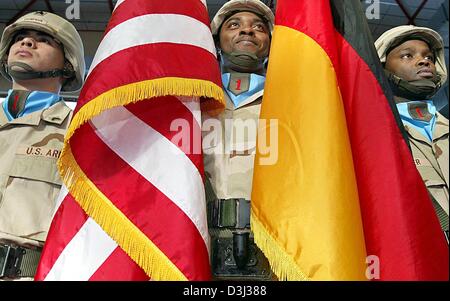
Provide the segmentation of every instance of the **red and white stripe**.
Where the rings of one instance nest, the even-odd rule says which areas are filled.
[[[198,99],[166,96],[110,109],[93,118],[78,129],[69,141],[73,155],[81,169],[103,194],[190,280],[203,280],[209,278],[209,238],[207,228],[205,196],[203,181],[203,167],[200,142],[201,131],[200,108]],[[130,83],[168,76],[210,80],[220,85],[214,46],[208,24],[205,1],[193,0],[175,1],[119,0],[94,60],[85,85],[81,93],[75,113],[91,99],[109,90]],[[149,278],[142,270],[93,219],[88,216],[65,188],[60,195],[60,204],[54,216],[36,278],[40,280],[145,280]],[[190,147],[175,144],[178,132],[170,130],[174,120],[181,120],[188,124]],[[203,16],[199,10],[199,3],[203,11]],[[204,68],[195,67],[200,63]]]
[[[93,59],[88,76],[79,97],[75,113],[86,103],[105,92],[114,88],[141,81],[165,77],[179,77],[208,80],[221,86],[220,74],[217,70],[216,52],[209,25],[209,21],[204,1],[194,0],[179,1],[175,0],[156,1],[142,0],[128,0],[118,3],[106,29],[105,34]],[[175,60],[173,56],[183,58]],[[125,69],[135,73],[124,72]]]

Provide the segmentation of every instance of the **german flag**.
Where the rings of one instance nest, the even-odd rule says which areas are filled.
[[[274,272],[280,279],[297,280],[448,280],[449,270],[448,247],[424,184],[415,166],[399,119],[360,4],[359,0],[278,0],[276,17],[261,115],[253,183],[251,224],[256,242],[266,255]],[[261,145],[270,131],[270,148]],[[276,162],[267,161],[267,156],[277,157]],[[278,152],[268,154],[267,149]]]

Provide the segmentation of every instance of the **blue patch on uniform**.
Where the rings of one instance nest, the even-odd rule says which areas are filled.
[[[434,129],[436,120],[436,107],[430,99],[425,101],[414,101],[398,103],[397,106],[399,113],[403,123],[415,129],[425,137],[432,143]],[[422,103],[426,102],[428,112],[433,116],[429,121],[421,120],[416,119],[411,116],[408,109],[408,104],[413,104],[418,102]]]
[[[60,95],[48,92],[38,91],[33,91],[27,98],[23,111],[18,114],[17,118],[21,117],[34,112],[48,108],[60,100]],[[14,118],[8,109],[8,105],[9,97],[13,91],[12,89],[8,91],[8,95],[3,103],[3,109],[9,121],[13,120]]]
[[[250,74],[250,80],[249,87],[248,91],[245,92],[238,95],[234,95],[227,87],[229,86],[230,77],[230,73],[225,73],[223,74],[222,75],[222,80],[223,86],[228,96],[229,96],[233,103],[235,107],[239,106],[241,103],[249,97],[258,92],[264,89],[265,79],[265,77],[257,74]]]

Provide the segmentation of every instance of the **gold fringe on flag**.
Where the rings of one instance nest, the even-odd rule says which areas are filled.
[[[254,240],[255,242],[267,258],[270,264],[272,270],[278,278],[280,280],[304,280],[302,281],[310,280],[300,269],[296,263],[277,242],[265,228],[255,214],[251,210],[251,228],[254,235]]]
[[[115,88],[104,93],[91,100],[80,108],[73,118],[67,132],[63,149],[58,164],[59,171],[64,183],[69,190],[71,194],[89,216],[93,218],[144,271],[152,280],[188,280],[185,276],[159,248],[126,217],[89,179],[79,166],[74,157],[70,147],[69,141],[77,129],[86,122],[108,109],[133,103],[151,98],[171,95],[172,96],[204,97],[204,107],[213,109],[224,108],[224,97],[222,88],[211,82],[203,80],[170,77],[144,81]]]
[[[96,221],[102,228],[107,233],[117,242],[120,246],[145,272],[152,280],[188,281],[184,275],[161,250],[124,215],[89,179],[81,169],[74,158],[68,143],[58,163],[60,173],[64,175],[63,181],[67,186],[71,194],[77,201],[86,213]]]
[[[163,78],[148,80],[126,85],[112,89],[100,95],[83,105],[80,109],[74,116],[68,129],[65,138],[66,141],[70,139],[73,134],[82,124],[104,111],[119,106],[124,106],[128,104],[151,98],[165,96],[174,96],[201,97],[205,100],[201,107],[206,110],[222,110],[225,106],[223,88],[209,81],[196,79],[191,79],[172,77]]]

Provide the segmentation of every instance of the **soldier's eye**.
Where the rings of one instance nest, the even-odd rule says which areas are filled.
[[[429,55],[424,58],[434,63],[435,61],[435,59],[433,55]]]
[[[412,55],[408,53],[404,53],[406,54],[402,54],[401,57],[402,58],[412,58]]]
[[[237,22],[230,22],[229,24],[229,28],[238,28],[239,27],[239,23]]]
[[[254,28],[259,31],[263,31],[265,30],[265,26],[261,23],[258,23],[254,25]]]
[[[45,36],[39,36],[38,38],[37,36],[37,41],[43,43],[49,44],[50,45],[52,41],[53,40],[49,37]]]

